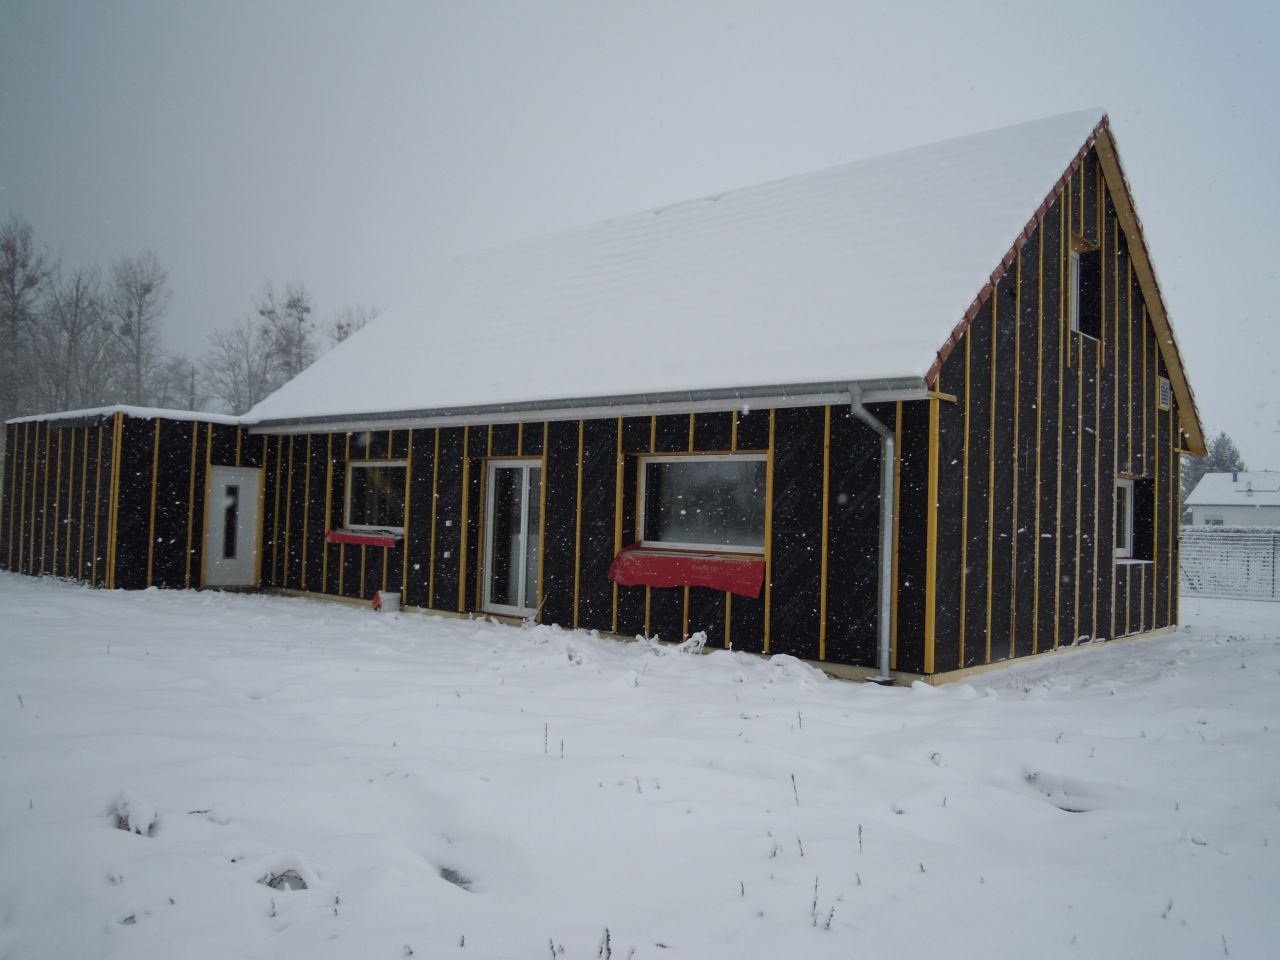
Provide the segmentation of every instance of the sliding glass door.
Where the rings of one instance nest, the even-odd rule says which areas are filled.
[[[541,462],[537,460],[495,460],[488,463],[483,604],[486,611],[530,617],[536,612],[539,557]]]

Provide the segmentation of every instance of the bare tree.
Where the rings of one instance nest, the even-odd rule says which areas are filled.
[[[278,383],[286,382],[299,374],[315,360],[317,352],[314,336],[314,323],[311,319],[313,308],[309,292],[300,283],[287,286],[283,299],[278,299],[269,282],[257,307],[257,313],[265,322]]]
[[[370,323],[378,314],[377,308],[367,304],[356,304],[343,306],[330,322],[326,332],[334,345],[339,344]]]
[[[122,361],[120,402],[142,404],[152,403],[153,380],[161,355],[158,344],[161,322],[171,296],[167,283],[167,274],[152,251],[147,251],[137,256],[120,258],[113,266],[107,303]]]
[[[210,346],[202,365],[204,387],[212,398],[219,400],[230,413],[238,415],[245,412],[279,386],[271,345],[271,333],[266,324],[247,317],[224,331],[216,332],[209,337]]]
[[[152,390],[153,402],[159,407],[184,410],[200,410],[205,404],[207,398],[202,377],[195,363],[184,355],[165,356],[157,367]]]
[[[30,223],[15,213],[0,228],[0,336],[4,337],[0,349],[0,422],[32,410],[31,380],[28,374],[29,339],[37,314],[37,307],[49,270],[46,253],[36,248]]]
[[[30,352],[33,400],[38,409],[49,411],[86,408],[109,402],[112,396],[112,377],[116,370],[115,345],[111,324],[107,316],[100,276],[95,267],[75,270],[65,277],[57,270],[50,275],[47,298],[32,329]]]

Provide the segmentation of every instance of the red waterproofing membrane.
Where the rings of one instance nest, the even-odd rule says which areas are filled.
[[[766,568],[763,558],[646,549],[634,544],[625,548],[614,558],[609,571],[609,580],[624,586],[646,585],[652,587],[695,586],[712,588],[751,598],[759,598]]]
[[[398,543],[400,538],[396,535],[388,533],[366,532],[359,532],[343,530],[331,530],[326,533],[326,543],[384,547],[393,547]]]

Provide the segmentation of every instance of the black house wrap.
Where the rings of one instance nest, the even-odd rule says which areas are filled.
[[[210,466],[260,466],[264,438],[251,438],[247,427],[194,414],[117,407],[77,414],[15,420],[5,425],[4,497],[0,503],[0,568],[32,575],[52,575],[107,588],[186,588],[203,586],[206,483]]]
[[[66,577],[105,587],[245,585],[367,603],[379,592],[398,592],[407,608],[457,615],[519,616],[567,627],[676,641],[703,632],[709,646],[795,656],[853,676],[876,669],[885,627],[890,669],[903,676],[941,677],[1082,643],[1150,633],[1176,624],[1180,455],[1203,452],[1202,432],[1107,122],[1101,121],[987,277],[974,277],[977,294],[923,376],[675,396],[596,398],[590,403],[548,401],[492,409],[454,408],[256,421],[119,409],[7,423],[0,530],[0,567],[22,573]],[[623,551],[680,552],[682,543],[647,535],[645,477],[735,463],[764,474],[748,496],[763,512],[763,533],[753,544],[686,548],[712,561],[755,564],[764,574],[758,597],[687,581],[673,586],[622,585],[610,574]],[[234,520],[244,512],[257,520],[248,534],[256,564],[247,580],[218,581],[213,544],[228,557],[240,548]],[[214,474],[231,477],[210,503]]]

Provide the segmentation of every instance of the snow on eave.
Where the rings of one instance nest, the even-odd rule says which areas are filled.
[[[194,421],[232,425],[239,425],[242,421],[240,417],[227,415],[161,408],[153,408],[118,404],[102,407],[47,413],[35,414],[12,418],[5,422],[9,424],[80,419],[109,416],[118,413],[137,419],[162,419],[182,421]]]

